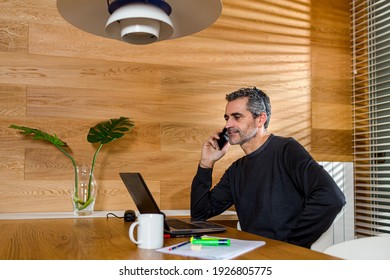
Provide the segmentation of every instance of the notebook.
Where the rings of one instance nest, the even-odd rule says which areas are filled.
[[[139,173],[119,173],[120,176],[123,182],[130,194],[138,210],[141,214],[148,213],[160,213],[164,215],[165,219],[165,227],[164,231],[174,236],[181,235],[197,235],[216,232],[222,232],[226,230],[225,226],[206,221],[195,221],[191,219],[181,219],[165,217],[165,213],[161,212],[157,204],[145,182],[141,174]]]

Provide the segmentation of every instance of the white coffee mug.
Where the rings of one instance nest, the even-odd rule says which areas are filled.
[[[130,239],[133,243],[137,244],[139,248],[146,249],[157,249],[163,247],[164,239],[164,216],[161,214],[139,214],[136,221],[132,223],[129,229],[129,235]],[[138,226],[137,231],[137,241],[134,237],[134,230],[136,226]]]

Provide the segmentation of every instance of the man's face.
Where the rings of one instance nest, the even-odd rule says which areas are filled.
[[[232,145],[241,145],[249,141],[256,136],[259,129],[258,126],[258,118],[254,119],[252,113],[247,110],[247,105],[248,97],[243,97],[245,98],[240,98],[233,101],[228,102],[226,106],[225,112],[226,128],[228,129],[229,139],[229,143]]]

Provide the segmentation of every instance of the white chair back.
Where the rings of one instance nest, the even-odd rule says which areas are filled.
[[[390,236],[380,236],[360,238],[336,244],[331,246],[324,250],[324,253],[338,257],[343,259],[354,260],[390,260]]]

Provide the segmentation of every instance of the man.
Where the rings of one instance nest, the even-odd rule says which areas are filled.
[[[226,96],[227,103],[225,111],[226,126],[230,142],[220,149],[217,144],[218,134],[212,135],[203,145],[198,169],[192,183],[191,198],[191,216],[196,219],[204,220],[219,214],[234,205],[237,213],[242,230],[262,236],[287,242],[308,248],[329,228],[337,214],[345,204],[345,197],[329,174],[323,169],[297,141],[292,138],[286,138],[267,133],[267,128],[270,121],[271,109],[269,97],[262,91],[256,88],[242,88]],[[229,145],[240,145],[246,155],[239,159],[228,168],[216,186],[212,189],[212,169],[215,163],[226,154]]]

